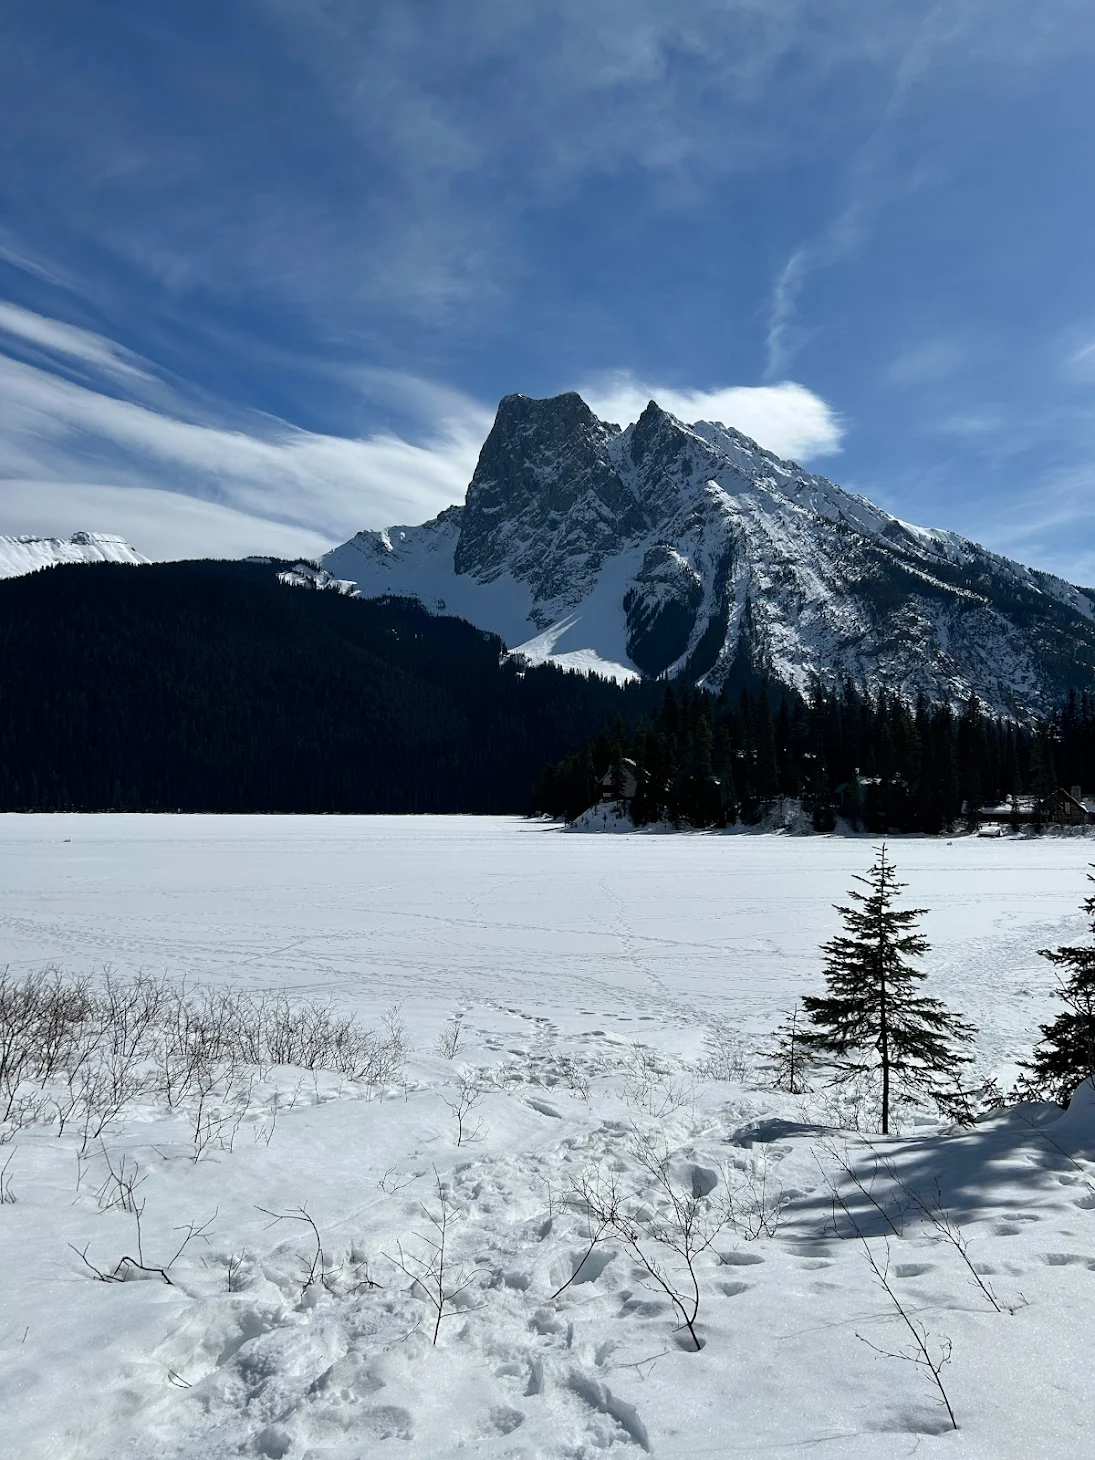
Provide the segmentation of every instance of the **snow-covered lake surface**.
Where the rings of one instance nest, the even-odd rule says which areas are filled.
[[[576,1032],[595,1019],[630,1037],[637,1022],[656,1023],[658,1039],[691,1037],[715,1014],[763,1031],[802,992],[818,991],[819,944],[838,930],[833,906],[871,862],[872,841],[769,836],[573,837],[546,823],[486,818],[0,816],[3,961],[13,969],[114,967],[327,995],[372,1013],[396,1000],[422,1029],[469,1000],[548,1013]],[[1095,856],[1095,839],[991,840],[899,839],[893,852],[910,901],[929,910],[923,926],[934,947],[927,963],[941,997],[952,998],[983,1028],[985,1056],[995,1063],[1027,1049],[1033,1028],[1050,1008],[1054,975],[1036,949],[1082,933],[1083,873]]]
[[[231,1146],[187,1156],[184,1121],[147,1102],[112,1126],[79,1167],[76,1135],[26,1126],[0,1152],[15,1199],[0,1209],[0,1454],[23,1457],[268,1456],[318,1460],[475,1455],[552,1460],[618,1456],[958,1456],[995,1460],[1095,1454],[1087,1397],[1095,1323],[1095,1120],[1033,1106],[954,1135],[923,1121],[888,1141],[838,1130],[823,1091],[801,1098],[766,1089],[754,1053],[798,995],[820,990],[819,944],[838,930],[833,905],[871,861],[871,841],[768,836],[576,837],[543,823],[463,818],[24,817],[0,817],[0,963],[17,976],[52,963],[76,973],[112,969],[331,1001],[372,1023],[398,1002],[410,1045],[404,1076],[379,1088],[299,1071],[262,1071]],[[1086,937],[1079,909],[1095,839],[897,840],[891,851],[931,941],[928,989],[978,1025],[980,1067],[1009,1080],[1054,1006],[1052,970],[1036,949]],[[569,1287],[589,1243],[588,1220],[568,1198],[583,1179],[612,1183],[656,1215],[658,1190],[641,1156],[663,1142],[679,1189],[734,1196],[736,1215],[700,1260],[702,1352],[687,1352],[668,1302],[617,1237],[605,1237]],[[909,1340],[856,1241],[833,1235],[830,1183],[846,1184],[841,1162],[874,1179],[891,1228],[859,1197],[850,1203],[881,1262],[889,1239],[892,1282],[934,1346],[953,1345],[944,1377],[961,1429],[956,1434],[919,1366],[879,1354]],[[69,1244],[109,1269],[133,1245],[133,1216],[94,1195],[123,1154],[140,1165],[145,1247],[165,1253],[179,1224],[216,1218],[164,1281],[96,1283]],[[451,1216],[449,1261],[469,1280],[433,1343],[430,1305],[391,1259],[400,1251],[426,1254],[439,1179]],[[889,1175],[873,1176],[877,1150],[927,1202],[936,1187],[1005,1312],[992,1308],[952,1245],[916,1210],[899,1217]],[[264,1215],[307,1206],[339,1277],[301,1289],[310,1258],[304,1225]],[[452,1105],[462,1072],[477,1090],[469,1140],[457,1146]],[[770,1236],[747,1214],[781,1190],[786,1204]],[[461,1014],[461,1046],[450,1060],[436,1042]],[[348,1281],[363,1255],[377,1288]]]

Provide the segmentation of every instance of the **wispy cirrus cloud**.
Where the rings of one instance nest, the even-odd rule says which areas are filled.
[[[765,377],[770,380],[783,372],[798,351],[804,338],[804,331],[796,322],[799,295],[814,264],[812,251],[804,246],[795,250],[779,270],[773,283],[769,305],[765,341]]]
[[[1040,63],[1067,43],[1068,25],[1044,26],[1031,33],[1028,45],[1019,40],[1024,23],[1020,8],[1004,1],[994,6],[987,0],[937,0],[922,7],[908,7],[903,24],[890,27],[887,45],[875,51],[873,63],[889,73],[875,117],[850,153],[836,208],[823,225],[796,245],[776,272],[771,285],[766,312],[766,379],[785,373],[811,333],[801,319],[801,298],[812,275],[850,259],[868,236],[873,222],[888,202],[922,183],[919,170],[896,162],[894,153],[902,134],[899,124],[919,93],[932,83],[933,71],[952,55],[960,55],[975,71],[1003,67],[1015,71]],[[1071,31],[1077,45],[1092,45],[1095,36],[1087,16]]]
[[[237,552],[252,524],[257,539],[334,544],[359,529],[421,519],[462,498],[491,416],[481,405],[459,392],[409,375],[374,370],[362,372],[364,389],[397,404],[403,416],[418,426],[416,440],[383,430],[359,438],[309,431],[258,412],[240,412],[231,424],[205,416],[144,364],[103,336],[0,302],[0,329],[45,353],[86,367],[102,384],[72,379],[58,369],[0,353],[0,477],[7,479],[0,530],[52,530],[34,511],[48,500],[51,521],[66,490],[87,510],[99,488],[105,514],[114,522],[124,510],[138,523],[147,520],[151,493],[158,493],[167,521],[186,522],[191,543],[200,524],[211,533],[206,552]],[[163,501],[166,493],[190,502]]]
[[[1038,491],[1032,499],[991,504],[986,514],[985,533],[996,550],[1055,573],[1080,586],[1095,588],[1095,503],[1095,453],[1091,461],[1047,472],[1038,483]]]
[[[897,385],[917,385],[930,384],[945,379],[955,373],[967,359],[967,351],[955,340],[942,337],[919,342],[903,350],[891,362],[886,371],[887,378]]]
[[[149,380],[154,378],[134,354],[97,333],[44,316],[8,301],[0,300],[0,345],[4,334],[49,355],[70,359],[125,380]]]
[[[917,0],[891,7],[864,0],[612,0],[426,0],[414,6],[364,5],[357,0],[256,0],[243,18],[229,7],[212,7],[194,24],[193,8],[168,0],[151,13],[131,0],[72,27],[65,44],[28,12],[0,54],[0,127],[33,142],[5,158],[9,196],[39,200],[43,158],[54,182],[47,214],[96,246],[179,292],[262,292],[331,318],[379,307],[417,311],[430,318],[511,292],[523,277],[513,233],[530,208],[550,208],[586,185],[632,176],[669,203],[807,149],[832,78],[887,78],[881,118],[898,111],[947,43],[978,72],[1091,42],[1090,6],[1062,0],[1035,18],[1023,0]],[[20,220],[35,231],[40,214],[30,207]],[[823,267],[822,249],[813,248],[811,267]]]

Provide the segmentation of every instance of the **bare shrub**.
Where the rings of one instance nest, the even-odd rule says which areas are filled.
[[[857,1333],[856,1338],[883,1356],[910,1362],[920,1369],[934,1386],[947,1413],[952,1428],[956,1430],[958,1426],[951,1402],[942,1380],[942,1370],[952,1357],[952,1345],[948,1337],[936,1341],[919,1320],[911,1317],[889,1279],[890,1259],[889,1238],[884,1239],[884,1260],[879,1262],[855,1215],[835,1185],[829,1184],[835,1214],[839,1209],[859,1241],[874,1278],[890,1301],[898,1318],[912,1341],[905,1348],[894,1350],[883,1349]]]
[[[16,1198],[11,1183],[11,1167],[15,1152],[13,1148],[0,1170],[0,1205],[15,1204]]]
[[[375,1185],[386,1195],[394,1195],[411,1185],[422,1173],[410,1173],[400,1172],[396,1165],[390,1165],[382,1174]]]
[[[433,1232],[415,1234],[415,1239],[422,1250],[418,1254],[405,1251],[401,1243],[397,1244],[397,1256],[385,1255],[412,1283],[412,1291],[428,1302],[435,1315],[432,1342],[436,1346],[442,1320],[453,1301],[471,1286],[484,1269],[477,1267],[470,1270],[461,1267],[453,1270],[449,1253],[449,1231],[452,1217],[450,1197],[447,1189],[435,1170],[437,1210],[433,1211],[423,1205],[421,1209]]]
[[[885,1246],[885,1261],[880,1264],[866,1239],[863,1239],[863,1250],[874,1277],[891,1302],[898,1316],[911,1338],[911,1343],[904,1348],[893,1350],[883,1349],[858,1333],[856,1337],[883,1356],[910,1362],[922,1370],[934,1385],[946,1410],[952,1429],[959,1429],[950,1399],[942,1379],[942,1370],[952,1357],[952,1344],[950,1338],[934,1339],[920,1321],[911,1317],[889,1281],[890,1253],[888,1239]]]
[[[116,1163],[105,1145],[101,1145],[101,1154],[107,1169],[107,1174],[95,1195],[99,1209],[103,1212],[118,1208],[139,1218],[143,1213],[144,1199],[138,1200],[136,1193],[147,1177],[142,1175],[137,1161],[123,1153]]]
[[[190,1113],[194,1163],[210,1150],[231,1152],[241,1124],[252,1108],[254,1074],[234,1067],[223,1069],[208,1066],[199,1079]]]
[[[260,1206],[258,1210],[271,1217],[270,1228],[286,1221],[301,1223],[307,1228],[311,1243],[304,1270],[300,1292],[302,1303],[310,1290],[318,1286],[334,1296],[345,1297],[364,1289],[379,1286],[370,1275],[366,1258],[353,1248],[347,1258],[336,1262],[325,1251],[319,1227],[303,1205],[279,1213]],[[229,1291],[233,1280],[232,1263],[229,1263]],[[241,1263],[236,1262],[237,1273]]]
[[[146,1204],[145,1199],[137,1199],[135,1193],[141,1179],[135,1162],[127,1169],[125,1161],[116,1170],[107,1157],[110,1174],[99,1194],[100,1211],[107,1211],[118,1205],[134,1218],[136,1258],[128,1253],[121,1256],[111,1268],[101,1268],[87,1257],[90,1242],[78,1249],[73,1243],[68,1244],[96,1280],[106,1283],[124,1282],[143,1277],[157,1277],[167,1284],[173,1286],[170,1271],[192,1241],[205,1237],[217,1216],[217,1211],[203,1223],[192,1222],[172,1230],[183,1233],[182,1238],[168,1259],[160,1265],[146,1257],[142,1222]]]
[[[474,1072],[462,1071],[457,1078],[452,1098],[442,1097],[452,1113],[456,1123],[456,1145],[460,1147],[478,1138],[482,1129],[482,1121],[477,1118],[473,1122],[472,1115],[484,1099],[484,1090]]]
[[[0,1119],[9,1120],[25,1097],[24,1084],[30,1082],[44,1083],[63,1070],[73,1068],[74,1045],[88,1020],[91,1009],[87,980],[67,979],[53,966],[17,979],[7,969],[0,976]]]
[[[702,1079],[742,1084],[750,1083],[754,1074],[754,1050],[736,1027],[724,1021],[714,1021],[708,1026],[705,1038],[705,1053],[696,1066],[696,1072]]]
[[[656,1146],[652,1140],[636,1135],[632,1151],[641,1170],[654,1182],[653,1206],[641,1192],[624,1192],[616,1181],[607,1182],[596,1176],[584,1175],[577,1181],[569,1199],[570,1205],[588,1217],[594,1245],[611,1231],[669,1301],[697,1352],[703,1346],[696,1329],[701,1301],[699,1260],[730,1222],[733,1211],[728,1193],[713,1201],[714,1186],[698,1179],[696,1167],[687,1182],[674,1178],[668,1145]]]
[[[856,1337],[878,1354],[911,1363],[920,1369],[934,1386],[947,1413],[952,1428],[956,1430],[958,1425],[950,1399],[943,1383],[942,1371],[953,1355],[950,1338],[934,1339],[921,1322],[910,1315],[890,1281],[890,1238],[884,1238],[884,1261],[879,1261],[854,1212],[837,1186],[826,1177],[833,1208],[833,1227],[838,1235],[853,1235],[859,1241],[874,1278],[892,1304],[895,1313],[912,1341],[903,1348],[894,1350],[883,1349],[857,1332]],[[842,1233],[838,1211],[850,1229],[850,1233]],[[885,1216],[883,1207],[871,1197],[871,1204]],[[861,1193],[868,1189],[857,1179],[853,1182]],[[891,1229],[896,1232],[896,1227],[890,1222]]]
[[[586,1072],[575,1058],[563,1055],[557,1062],[558,1081],[571,1091],[574,1095],[588,1105],[591,1097],[591,1082]]]
[[[902,1179],[892,1159],[884,1159],[870,1145],[871,1171],[866,1176],[852,1166],[846,1146],[841,1153],[829,1144],[823,1148],[838,1167],[847,1183],[881,1219],[892,1237],[903,1238],[905,1225],[910,1214],[915,1214],[931,1228],[939,1239],[951,1247],[965,1266],[972,1281],[990,1307],[997,1312],[1015,1313],[1016,1309],[1000,1303],[991,1285],[977,1269],[969,1254],[968,1239],[944,1204],[939,1181],[934,1182],[932,1195],[928,1199]],[[847,1236],[836,1219],[837,1209],[850,1217],[849,1193],[840,1193],[834,1208],[834,1230],[838,1236]],[[875,1195],[881,1172],[888,1185],[881,1197]],[[862,1235],[861,1226],[853,1218],[852,1233]],[[826,1176],[831,1191],[836,1191],[833,1182]]]
[[[446,1024],[439,1034],[435,1046],[438,1054],[444,1058],[453,1060],[461,1047],[462,1032],[462,1016],[457,1016]]]
[[[586,1220],[588,1245],[569,1278],[550,1296],[552,1300],[556,1299],[579,1278],[587,1262],[600,1242],[614,1229],[614,1220],[619,1204],[614,1198],[614,1193],[600,1193],[604,1199],[600,1202],[588,1200],[588,1187],[580,1183],[572,1197],[574,1204],[583,1207]],[[554,1217],[554,1198],[549,1181],[545,1182],[549,1219]]]
[[[744,1167],[739,1168],[732,1192],[732,1215],[734,1228],[745,1241],[774,1238],[778,1233],[791,1198],[787,1196],[782,1184],[770,1169],[772,1164],[766,1151],[762,1151],[759,1157],[751,1158]]]
[[[881,1163],[877,1154],[871,1146],[872,1167],[869,1175],[862,1174],[851,1162],[847,1142],[839,1150],[833,1142],[821,1142],[821,1149],[841,1172],[843,1177],[865,1203],[874,1210],[891,1236],[902,1238],[910,1202],[895,1201],[893,1184],[883,1190],[882,1199],[874,1194],[880,1178]],[[836,1236],[844,1237],[850,1234],[842,1230],[836,1212],[850,1213],[848,1197],[837,1188],[815,1155],[815,1160],[830,1191],[834,1194],[833,1213],[833,1230]],[[853,1229],[857,1235],[861,1230],[856,1224]]]
[[[386,1013],[379,1030],[366,1028],[353,1016],[316,1001],[293,1001],[283,995],[251,995],[234,989],[187,986],[141,973],[127,981],[106,970],[100,978],[74,977],[50,967],[21,977],[0,973],[0,1145],[28,1124],[52,1123],[60,1134],[75,1129],[85,1154],[137,1100],[160,1099],[171,1109],[185,1108],[192,1125],[195,1159],[208,1149],[229,1149],[251,1102],[255,1073],[285,1063],[313,1070],[326,1069],[374,1087],[396,1079],[406,1059],[407,1039],[397,1006]]]
[[[624,1083],[617,1093],[630,1107],[660,1121],[675,1111],[688,1106],[695,1112],[695,1074],[690,1070],[680,1073],[675,1072],[667,1060],[648,1046],[636,1043],[629,1051],[622,1068]]]
[[[919,1192],[902,1181],[892,1161],[886,1161],[884,1167],[891,1182],[904,1193],[910,1204],[936,1233],[939,1238],[953,1248],[967,1269],[971,1280],[995,1312],[1008,1312],[1014,1314],[1015,1310],[1000,1303],[991,1285],[977,1269],[969,1255],[968,1242],[961,1228],[944,1205],[939,1182],[935,1182],[932,1198],[924,1199]]]
[[[647,1045],[636,1043],[629,1048],[621,1067],[625,1077],[628,1094],[631,1100],[640,1103],[645,1099],[650,1089],[670,1076],[672,1072],[665,1059]]]
[[[853,1072],[846,1077],[839,1077],[801,1097],[802,1116],[806,1123],[827,1125],[838,1129],[867,1134],[876,1134],[880,1125],[881,1102],[880,1082],[875,1072]],[[901,1117],[906,1106],[892,1097],[890,1116],[891,1134],[899,1133]]]
[[[627,1102],[655,1120],[660,1121],[677,1111],[688,1108],[694,1124],[696,1095],[695,1082],[689,1074],[675,1077],[666,1077],[640,1087],[624,1086],[623,1097]]]

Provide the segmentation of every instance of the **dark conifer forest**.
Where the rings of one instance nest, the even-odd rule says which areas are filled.
[[[633,774],[636,786],[631,815],[638,825],[664,820],[708,827],[757,822],[778,797],[801,798],[819,831],[831,830],[839,813],[864,830],[942,832],[986,806],[1020,795],[1044,796],[1058,786],[1095,787],[1095,699],[1074,694],[1051,722],[1021,726],[986,715],[974,699],[962,706],[906,704],[896,695],[867,696],[848,684],[840,695],[816,695],[810,702],[762,684],[731,698],[677,685],[665,686],[656,712],[630,727],[622,720],[543,772],[533,796],[535,809],[570,819]]]
[[[633,718],[653,704],[652,686],[623,687],[545,667],[526,670],[502,658],[503,642],[457,619],[432,616],[406,600],[363,601],[279,585],[276,565],[244,562],[186,562],[135,567],[112,564],[67,565],[0,583],[0,809],[255,812],[525,813],[539,770],[619,716]]]
[[[434,616],[407,599],[364,600],[282,586],[274,563],[201,561],[133,567],[114,564],[71,565],[0,583],[0,810],[412,813],[543,813],[570,818],[635,775],[634,819],[716,826],[758,822],[776,797],[801,798],[819,830],[831,829],[838,814],[869,831],[941,831],[1014,794],[1043,795],[1058,785],[1095,787],[1095,701],[1075,694],[1050,723],[1020,726],[992,718],[977,706],[907,705],[894,695],[864,696],[853,687],[808,701],[757,680],[734,697],[651,681],[626,685],[507,660],[501,640],[458,619]]]

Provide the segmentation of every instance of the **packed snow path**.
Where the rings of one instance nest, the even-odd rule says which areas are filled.
[[[871,842],[757,837],[573,838],[541,824],[453,819],[13,817],[0,820],[4,897],[0,958],[18,973],[54,962],[79,973],[103,966],[331,998],[370,1019],[400,1000],[412,1047],[403,1080],[377,1088],[285,1069],[265,1072],[230,1144],[190,1159],[184,1121],[151,1106],[134,1111],[79,1163],[75,1135],[19,1131],[0,1210],[0,1452],[29,1460],[219,1460],[232,1455],[327,1460],[476,1455],[514,1460],[820,1455],[885,1460],[914,1452],[996,1460],[1089,1455],[1089,1366],[1095,1323],[1095,1110],[1027,1107],[954,1134],[926,1121],[887,1141],[839,1129],[839,1112],[823,1093],[801,1099],[765,1090],[751,1050],[798,994],[819,987],[818,944],[837,929],[831,906],[870,862]],[[893,855],[932,940],[932,990],[979,1024],[982,1064],[1007,1076],[1051,1008],[1052,972],[1036,948],[1084,934],[1078,906],[1095,843],[1085,838],[1014,842],[899,840]],[[699,1260],[702,1351],[691,1352],[670,1304],[616,1234],[589,1248],[589,1219],[565,1199],[582,1180],[619,1188],[644,1222],[665,1207],[643,1152],[666,1150],[675,1190],[734,1200],[734,1217]],[[216,1217],[163,1281],[96,1283],[77,1252],[107,1271],[133,1246],[133,1214],[99,1197],[124,1155],[141,1172],[146,1261],[166,1261],[185,1225]],[[880,1354],[905,1350],[907,1335],[866,1261],[865,1242],[936,1355],[952,1345],[943,1377],[961,1428],[955,1433],[921,1367]],[[432,1346],[433,1311],[393,1259],[423,1257],[446,1207],[454,1297]],[[938,1197],[981,1279],[911,1199],[932,1203]],[[476,1087],[461,1145],[452,1108],[463,1076]],[[314,1250],[300,1207],[322,1235],[323,1279],[307,1281]],[[449,1059],[436,1044],[461,1014],[460,1045]]]

